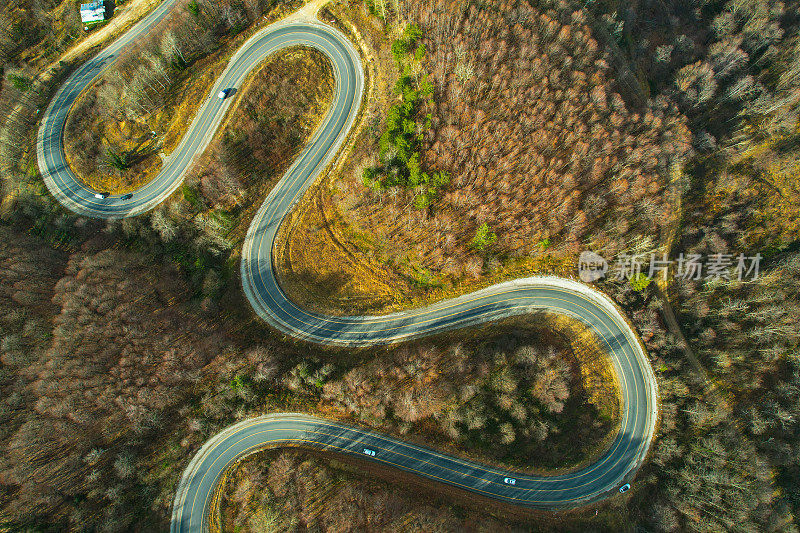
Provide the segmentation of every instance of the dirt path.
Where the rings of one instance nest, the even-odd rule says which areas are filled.
[[[695,370],[705,383],[704,394],[711,394],[714,401],[726,414],[730,414],[732,409],[724,390],[716,382],[709,374],[692,349],[689,343],[685,337],[679,324],[670,301],[665,293],[656,285],[657,296],[663,301],[663,315],[668,329],[676,338],[687,359]],[[734,418],[734,423],[738,422]]]

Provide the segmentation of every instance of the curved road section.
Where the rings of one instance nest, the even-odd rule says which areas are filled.
[[[158,204],[178,187],[193,158],[202,152],[220,124],[230,101],[214,97],[220,89],[235,88],[271,53],[285,47],[301,45],[317,48],[331,60],[337,84],[332,105],[311,141],[262,204],[252,222],[243,245],[241,271],[244,290],[255,311],[271,325],[289,335],[317,343],[354,347],[391,343],[540,310],[572,316],[593,329],[610,354],[622,394],[622,419],[619,431],[610,447],[596,462],[573,473],[555,476],[526,476],[450,456],[394,438],[302,414],[267,415],[231,426],[206,443],[184,472],[173,504],[172,532],[205,530],[212,494],[223,472],[240,458],[270,446],[300,446],[347,454],[374,461],[509,503],[536,508],[573,507],[605,497],[632,476],[647,454],[657,416],[657,394],[653,373],[639,341],[619,311],[606,296],[582,284],[560,278],[542,277],[516,280],[428,307],[386,316],[331,317],[307,311],[288,300],[277,281],[271,256],[278,227],[295,203],[337,153],[358,112],[364,81],[359,55],[341,33],[302,12],[257,32],[234,56],[201,107],[177,149],[172,153],[158,177],[127,200],[114,196],[100,200],[73,175],[65,161],[62,136],[67,115],[75,99],[116,56],[120,50],[163,18],[175,0],[168,0],[126,34],[75,72],[59,90],[44,116],[39,131],[38,162],[48,188],[64,206],[83,215],[104,218],[120,218],[139,214]],[[517,479],[514,486],[504,482],[504,477]]]

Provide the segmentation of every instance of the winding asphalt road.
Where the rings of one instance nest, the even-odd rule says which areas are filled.
[[[652,370],[637,338],[615,305],[604,295],[580,283],[553,277],[520,279],[420,309],[384,316],[333,317],[310,312],[289,301],[277,282],[271,257],[276,233],[284,217],[338,151],[357,114],[364,84],[359,55],[344,35],[303,12],[260,30],[240,48],[216,83],[175,152],[168,158],[161,173],[127,200],[114,196],[101,200],[78,181],[64,160],[63,135],[66,117],[77,96],[115,59],[119,51],[159,22],[176,1],[166,0],[159,8],[71,76],[56,95],[44,116],[39,130],[38,155],[40,169],[52,194],[68,209],[87,216],[113,219],[136,215],[160,203],[179,186],[193,157],[201,153],[218,127],[231,101],[214,97],[221,88],[238,88],[246,76],[275,50],[300,44],[317,48],[331,60],[337,84],[332,105],[310,143],[270,193],[252,221],[243,246],[241,268],[244,291],[256,312],[274,327],[290,335],[316,343],[355,347],[391,343],[539,310],[572,316],[592,328],[609,352],[622,394],[622,417],[620,429],[608,450],[593,464],[569,474],[554,476],[527,476],[468,461],[365,430],[301,414],[268,415],[233,425],[207,442],[187,467],[177,491],[173,508],[172,531],[200,531],[206,528],[210,499],[223,472],[239,458],[269,446],[302,446],[358,456],[513,504],[539,508],[573,507],[604,498],[633,476],[647,454],[657,416],[657,393]],[[503,482],[506,476],[517,479],[515,486]],[[364,448],[375,451],[375,456],[364,454]]]

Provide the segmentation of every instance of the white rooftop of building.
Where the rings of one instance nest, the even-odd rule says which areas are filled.
[[[91,2],[81,4],[80,11],[81,19],[83,23],[96,22],[105,20],[105,6],[103,0],[96,0]]]

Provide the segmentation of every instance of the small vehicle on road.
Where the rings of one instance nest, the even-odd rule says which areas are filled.
[[[377,454],[376,453],[375,451],[370,449],[364,448],[363,453],[366,455],[373,457]]]
[[[516,479],[514,478],[505,477],[503,481],[506,484],[511,485],[515,485],[516,483]]]
[[[111,193],[107,192],[98,192],[94,194],[94,197],[98,199],[105,199],[109,197]]]
[[[227,96],[229,92],[229,89],[223,89],[219,91],[218,95],[217,95],[219,99],[225,99]]]
[[[626,483],[626,484],[620,487],[619,490],[620,493],[624,493],[628,491],[629,490],[631,486],[629,486],[631,485]]]
[[[133,194],[132,193],[128,193],[124,195],[119,199],[124,200],[128,200],[132,198],[133,196]]]

